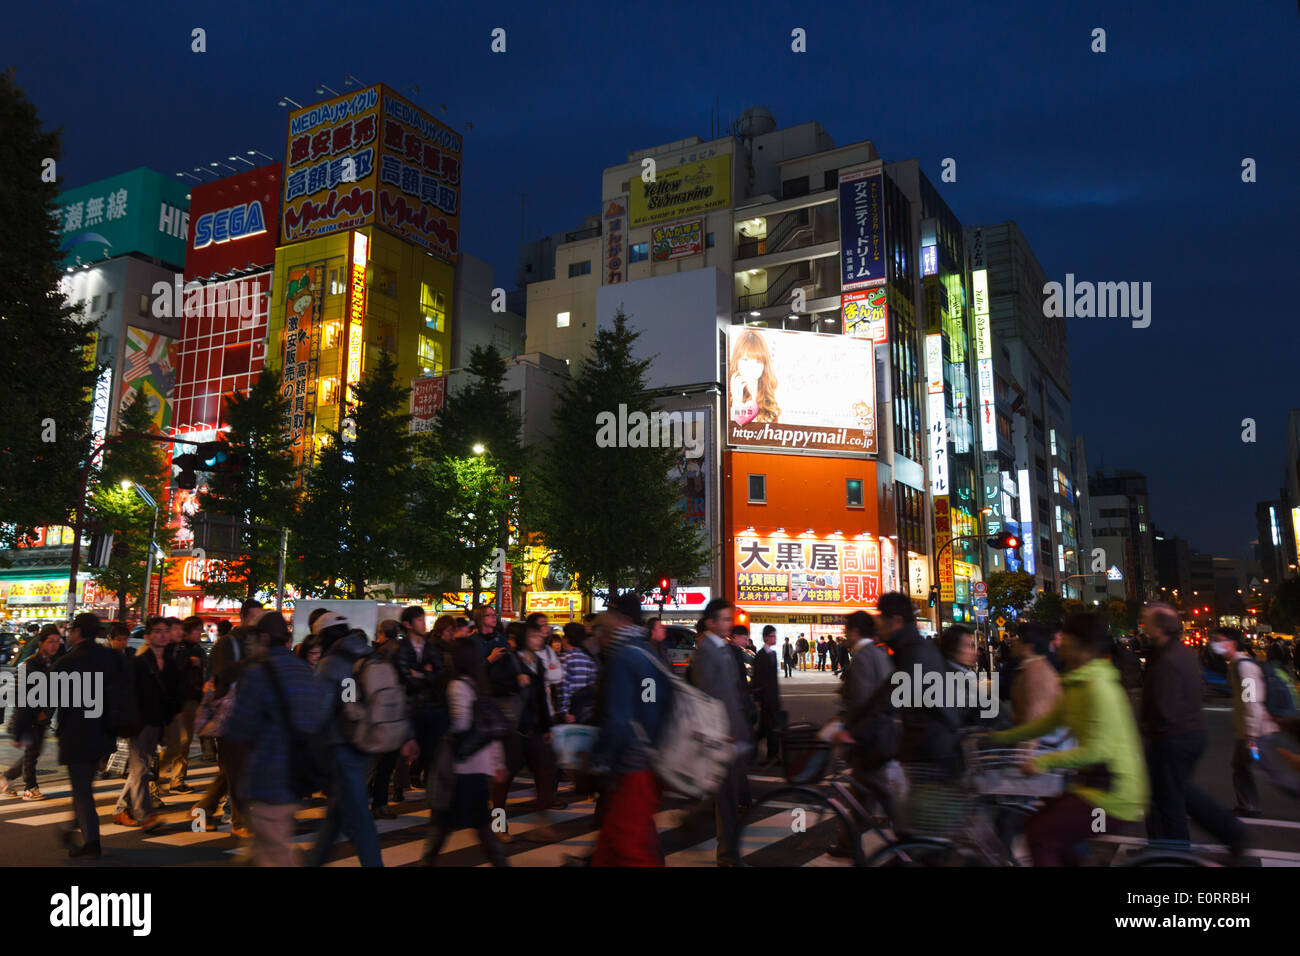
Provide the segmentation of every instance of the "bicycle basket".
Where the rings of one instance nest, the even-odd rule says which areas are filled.
[[[819,727],[806,723],[792,724],[782,733],[781,750],[784,777],[791,783],[806,784],[819,782],[825,775],[831,763],[832,749],[830,744],[817,738]]]
[[[938,837],[954,837],[966,831],[976,813],[977,801],[975,794],[964,784],[960,777],[932,764],[918,764],[911,763],[903,765],[907,781],[908,792],[903,804],[902,820],[897,821],[896,830],[910,834]]]
[[[1025,749],[1014,748],[985,750],[968,757],[972,788],[978,793],[985,796],[1016,798],[1043,798],[1061,795],[1065,789],[1065,773],[1059,770],[1030,776],[1023,773],[1021,767],[1026,760],[1033,756],[1033,752]]]

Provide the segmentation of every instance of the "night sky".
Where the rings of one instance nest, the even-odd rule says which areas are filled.
[[[781,127],[817,119],[839,146],[870,138],[887,161],[915,157],[965,224],[1016,220],[1050,279],[1152,282],[1152,325],[1134,330],[1127,319],[1069,319],[1075,429],[1086,437],[1090,467],[1130,467],[1149,474],[1155,524],[1218,556],[1250,557],[1256,501],[1275,495],[1281,483],[1286,413],[1297,401],[1295,309],[1285,276],[1294,269],[1298,202],[1300,17],[1292,0],[1071,3],[1048,13],[1041,3],[749,3],[740,7],[690,2],[462,5],[394,2],[282,4],[236,0],[219,4],[19,2],[9,15],[0,49],[46,124],[64,127],[61,181],[70,188],[142,165],[170,174],[254,148],[283,160],[287,111],[276,105],[281,94],[310,105],[320,81],[342,92],[345,73],[400,90],[465,134],[461,248],[495,266],[498,286],[514,286],[523,191],[528,238],[576,226],[599,206],[600,171],[637,149],[709,132],[715,96],[727,121],[752,104],[769,106]],[[939,183],[944,157],[957,159],[957,183]],[[507,53],[490,53],[490,32],[507,30]],[[191,53],[191,29],[206,29],[207,53]],[[793,28],[806,29],[809,53],[792,53]],[[1242,183],[1242,158],[1256,159],[1258,182]],[[1093,28],[1105,28],[1107,53],[1091,53]],[[1242,443],[1243,418],[1256,420],[1257,444]]]

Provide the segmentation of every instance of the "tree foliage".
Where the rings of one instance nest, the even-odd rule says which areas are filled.
[[[1033,599],[1034,589],[1034,577],[1026,572],[1006,571],[995,571],[990,574],[987,580],[987,595],[990,617],[994,619],[1000,616],[1009,619],[1017,618]]]
[[[617,415],[624,404],[629,420],[637,411],[648,415],[657,409],[645,387],[645,375],[650,363],[633,359],[632,348],[637,336],[620,309],[611,327],[598,329],[591,354],[561,391],[553,417],[552,442],[526,489],[525,501],[532,525],[556,555],[561,569],[577,574],[587,590],[600,589],[610,596],[626,589],[647,590],[661,573],[686,580],[696,574],[704,561],[704,549],[695,528],[684,525],[679,485],[668,477],[676,458],[675,449],[662,447],[599,447],[596,440],[598,416],[603,412]]]
[[[4,246],[0,261],[0,549],[9,548],[34,527],[70,524],[79,488],[80,468],[88,449],[92,395],[98,371],[89,352],[94,326],[78,321],[78,308],[66,305],[60,287],[59,229],[53,218],[58,198],[58,183],[42,181],[46,161],[60,158],[61,133],[43,130],[36,109],[16,86],[11,71],[0,76],[0,169],[0,232]]]

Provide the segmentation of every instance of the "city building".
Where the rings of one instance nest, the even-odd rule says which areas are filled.
[[[1108,576],[1105,593],[1116,593],[1109,572],[1116,567],[1122,575],[1126,600],[1141,601],[1154,600],[1160,594],[1155,562],[1154,533],[1151,520],[1146,476],[1134,471],[1122,470],[1109,474],[1101,470],[1089,478],[1088,489],[1093,550],[1101,549]],[[1084,598],[1095,598],[1099,582],[1092,582]],[[1193,587],[1195,591],[1196,565],[1192,564]],[[1209,590],[1213,591],[1213,576],[1211,572]]]
[[[1082,573],[1092,573],[1081,552],[1079,530],[1086,518],[1079,505],[1080,478],[1072,422],[1068,343],[1064,318],[1043,315],[1043,291],[1047,278],[1023,233],[1013,221],[972,227],[965,231],[971,258],[973,291],[977,304],[981,296],[980,269],[987,269],[987,297],[993,344],[991,362],[981,355],[979,407],[987,479],[997,478],[1016,503],[1022,547],[1023,569],[1035,576],[1036,589],[1054,590],[1066,598],[1084,598]],[[998,491],[993,480],[986,480],[986,494]],[[996,507],[996,498],[985,497],[985,507]]]
[[[166,305],[171,299],[158,291],[175,289],[185,257],[189,202],[186,185],[143,167],[63,192],[56,213],[64,273],[59,287],[67,303],[80,308],[80,320],[95,325],[94,339],[86,359],[103,367],[93,396],[92,431],[95,443],[117,432],[120,410],[136,398],[147,404],[157,433],[165,433],[173,424],[172,388],[176,377],[180,318]],[[60,527],[38,529],[21,547],[3,553],[12,566],[0,569],[0,600],[13,620],[65,617],[71,558],[72,530]],[[84,565],[77,578],[77,609],[115,613],[116,601],[112,595],[100,594]]]

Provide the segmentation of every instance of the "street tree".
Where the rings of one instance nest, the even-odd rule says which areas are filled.
[[[990,574],[986,583],[990,617],[995,619],[1000,616],[1006,619],[1017,618],[1033,599],[1034,589],[1034,577],[1026,572],[1010,571],[995,571]]]
[[[1062,621],[1065,611],[1064,602],[1060,594],[1054,591],[1043,590],[1034,601],[1027,613],[1028,619],[1037,623],[1046,624],[1058,624]]]
[[[280,534],[274,530],[248,530],[248,525],[276,529],[290,527],[296,504],[296,466],[284,422],[289,402],[282,396],[280,374],[266,367],[247,393],[237,393],[227,398],[224,418],[230,427],[225,438],[241,462],[229,472],[212,475],[198,493],[199,516],[227,518],[239,523],[236,541],[240,553],[222,560],[223,573],[204,581],[204,590],[212,596],[233,599],[253,598],[259,591],[271,591],[278,582]]]
[[[687,579],[698,573],[706,554],[696,529],[684,523],[680,485],[668,476],[676,461],[676,449],[623,441],[596,443],[599,413],[617,415],[624,404],[630,421],[638,411],[648,416],[657,408],[644,383],[650,360],[636,360],[631,352],[639,333],[632,329],[620,308],[611,327],[597,329],[591,355],[580,364],[573,378],[562,387],[553,416],[552,442],[525,487],[525,507],[533,527],[555,553],[559,569],[576,575],[587,590],[598,589],[610,597],[624,590],[647,590],[660,574]]]
[[[76,503],[82,464],[89,449],[91,400],[98,374],[93,355],[94,325],[79,320],[80,308],[65,304],[60,287],[60,224],[54,220],[60,183],[46,180],[42,172],[61,155],[61,133],[57,130],[44,131],[36,109],[16,85],[12,69],[0,74],[0,170],[0,232],[5,246],[0,266],[0,549],[10,548],[35,527],[70,524]]]
[[[143,611],[147,597],[143,591],[151,530],[154,526],[155,513],[132,486],[138,484],[158,505],[155,539],[166,553],[167,495],[169,480],[165,445],[124,435],[106,446],[101,465],[90,484],[88,516],[98,531],[114,535],[112,552],[107,567],[92,570],[92,576],[101,589],[115,595],[118,602],[118,620],[126,619],[128,595],[135,595]],[[137,398],[129,401],[119,414],[119,433],[152,434],[153,419],[144,402]],[[155,558],[153,572],[155,579],[161,581],[166,562],[161,556]]]
[[[415,485],[414,453],[416,440],[409,432],[408,388],[398,383],[396,361],[384,351],[374,365],[366,371],[346,405],[345,425],[329,437],[308,476],[308,486],[292,529],[299,587],[307,593],[361,599],[380,592],[376,585],[402,584],[413,576],[405,523]]]

